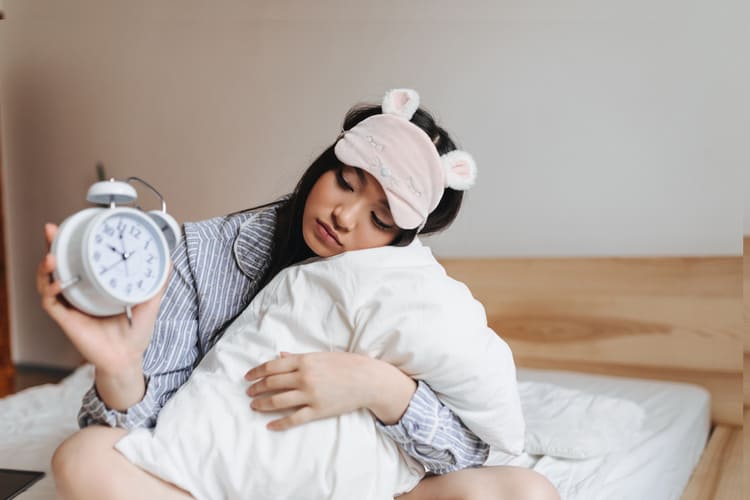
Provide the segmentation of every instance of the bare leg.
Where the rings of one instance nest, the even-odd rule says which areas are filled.
[[[419,483],[416,488],[407,494],[400,496],[397,500],[560,500],[560,496],[552,484],[542,475],[532,470],[518,467],[501,466],[461,470],[440,476],[428,477]]]
[[[58,498],[79,500],[92,499],[102,500],[109,499],[156,498],[163,499],[192,499],[193,497],[185,491],[146,472],[131,463],[114,448],[114,444],[125,434],[126,430],[97,426],[92,426],[79,431],[61,444],[56,451],[52,459],[53,474],[56,484]]]

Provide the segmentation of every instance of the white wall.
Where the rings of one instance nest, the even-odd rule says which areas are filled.
[[[44,221],[58,221],[84,206],[84,191],[94,179],[94,162],[104,160],[111,176],[143,175],[165,192],[171,211],[181,220],[196,220],[264,202],[291,189],[300,172],[336,135],[344,112],[357,101],[377,101],[387,87],[410,86],[420,91],[424,103],[480,164],[480,180],[453,229],[430,242],[441,256],[572,256],[741,255],[743,231],[750,235],[747,176],[748,150],[742,143],[750,126],[750,62],[742,52],[750,45],[746,28],[750,9],[738,1],[492,1],[258,1],[250,2],[41,0],[5,0],[6,20],[0,23],[0,101],[2,110],[14,358],[20,362],[71,364],[78,358],[39,308],[33,281],[34,268],[44,252],[40,230]]]

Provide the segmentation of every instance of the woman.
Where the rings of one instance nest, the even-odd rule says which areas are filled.
[[[126,328],[123,318],[91,318],[68,308],[58,299],[59,283],[48,283],[55,263],[49,254],[39,266],[37,279],[44,309],[57,321],[83,355],[96,366],[96,384],[86,396],[80,416],[81,426],[102,422],[114,427],[89,426],[61,445],[52,461],[61,496],[73,498],[131,496],[136,489],[142,494],[181,497],[187,494],[131,465],[111,447],[129,428],[153,424],[160,408],[189,375],[198,360],[216,342],[228,324],[280,270],[314,255],[326,257],[339,252],[389,244],[407,244],[418,234],[428,234],[444,228],[456,217],[463,193],[449,187],[438,196],[427,217],[416,227],[397,226],[388,203],[381,203],[389,195],[378,182],[362,183],[356,190],[344,175],[333,144],[311,165],[290,197],[257,210],[185,227],[185,241],[174,253],[174,270],[164,294],[134,309],[133,329]],[[550,484],[534,472],[509,468],[454,471],[483,464],[489,449],[445,407],[425,384],[418,384],[388,364],[349,353],[311,353],[272,361],[251,370],[250,377],[264,377],[253,389],[255,411],[297,410],[271,426],[277,430],[366,407],[380,420],[381,429],[430,471],[446,475],[427,478],[405,498],[507,498],[558,498]],[[456,149],[451,140],[427,113],[417,108],[415,92],[391,92],[384,105],[413,105],[411,122],[424,132],[440,155]],[[383,111],[379,106],[351,111],[345,120],[344,131]],[[334,172],[342,195],[335,203],[321,188]],[[284,393],[272,397],[269,393],[277,390],[272,381],[284,379]],[[103,485],[91,467],[105,471],[112,480]],[[47,240],[53,239],[55,227],[47,227]]]

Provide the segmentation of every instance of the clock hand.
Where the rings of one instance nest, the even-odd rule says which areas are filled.
[[[121,258],[115,261],[115,262],[108,266],[102,269],[100,273],[101,276],[113,268],[117,265],[123,262],[125,262],[126,266],[126,273],[127,271],[127,264],[126,262],[128,258],[132,256],[135,252],[136,251],[134,251],[126,253],[120,255]]]
[[[125,268],[125,272],[126,276],[129,276],[129,272],[127,262],[127,258],[130,256],[124,253],[123,258]]]
[[[124,261],[124,259],[122,258],[120,259],[119,259],[112,264],[104,268],[100,271],[100,275],[102,275],[104,274],[113,268],[117,265]]]
[[[123,227],[119,234],[120,244],[122,252],[122,257],[124,261],[128,261],[127,260],[132,253],[130,254],[126,251],[124,242],[123,238],[123,234],[125,229],[125,227]],[[127,262],[125,262],[125,270],[126,276],[129,276],[129,272],[127,264]]]

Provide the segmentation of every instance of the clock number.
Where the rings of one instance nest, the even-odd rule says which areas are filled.
[[[115,230],[110,226],[106,224],[105,224],[103,229],[105,233],[109,236],[113,236],[115,232]]]
[[[142,289],[143,285],[143,280],[139,280],[137,284],[138,288],[141,289]]]
[[[111,288],[116,288],[117,286],[117,280],[115,278],[111,278],[113,279],[110,279],[109,284]]]
[[[152,276],[153,272],[152,268],[148,268],[145,274],[147,278],[150,278]]]
[[[117,228],[118,232],[123,233],[126,228],[126,224],[122,221],[124,220],[120,219],[117,224]]]
[[[126,292],[129,296],[132,291],[132,283],[128,283],[125,290]]]
[[[147,264],[151,264],[155,258],[153,254],[149,254],[148,259],[147,257],[146,262]]]
[[[141,232],[137,227],[133,226],[132,225],[130,232],[130,233],[134,238],[138,239],[141,233]]]
[[[147,250],[149,246],[152,241],[150,238],[146,243],[143,249],[146,250]]]
[[[100,234],[96,234],[95,238],[95,242],[98,244],[102,242],[103,239],[101,235]]]

